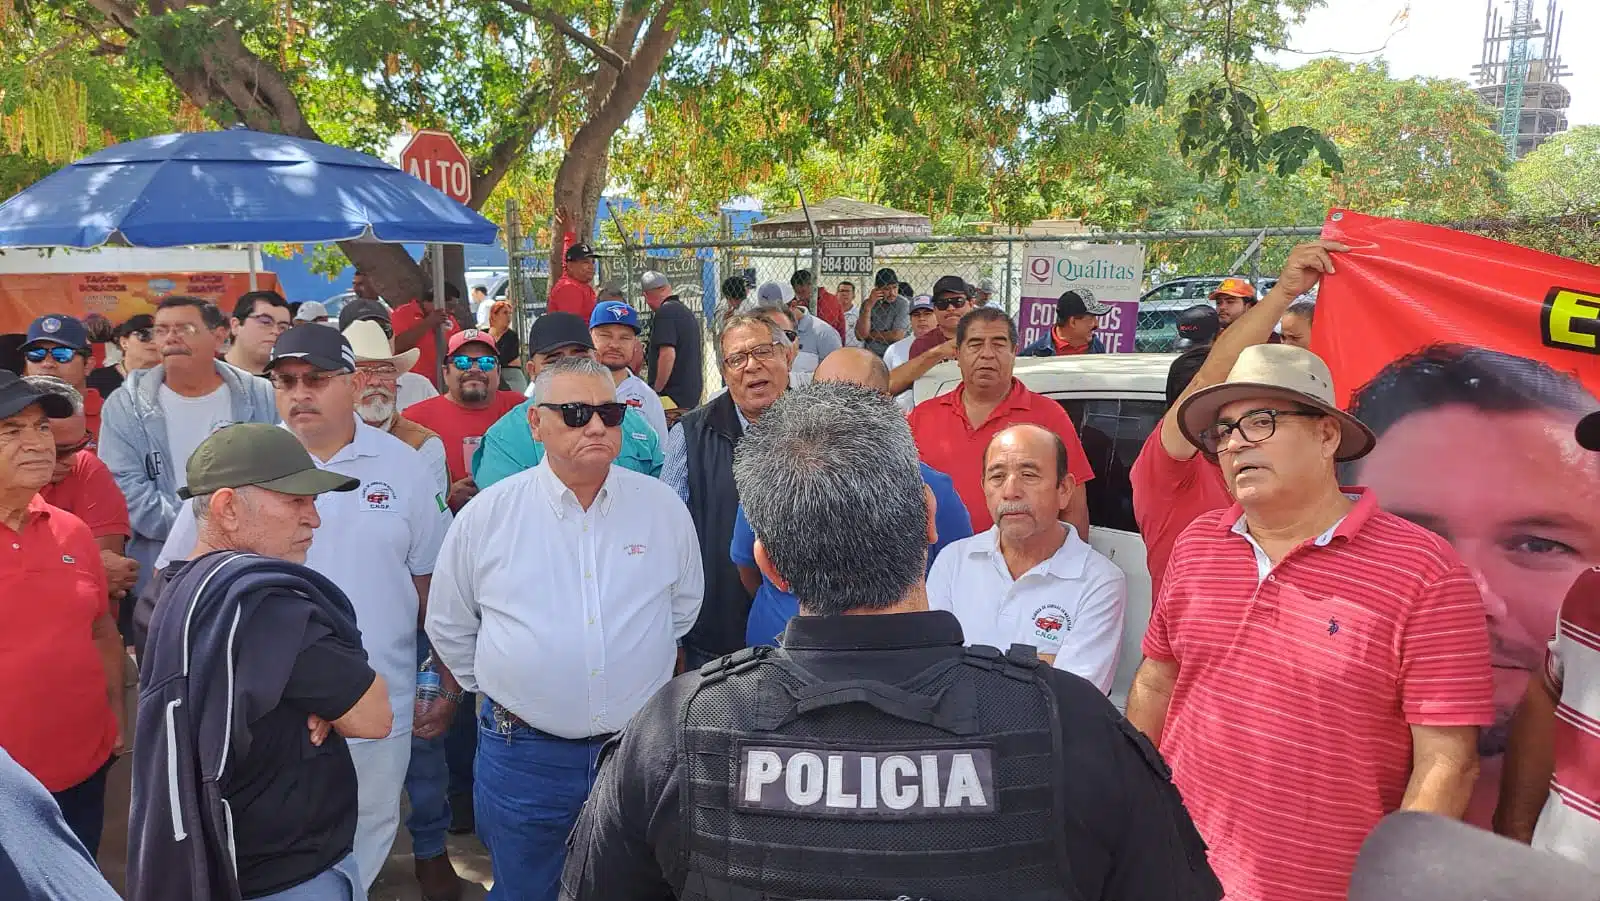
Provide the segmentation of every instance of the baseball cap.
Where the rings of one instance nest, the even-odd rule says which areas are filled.
[[[1082,288],[1065,291],[1058,299],[1056,306],[1056,321],[1061,322],[1069,318],[1083,316],[1102,316],[1111,311],[1111,307],[1098,301],[1090,290]]]
[[[1176,318],[1176,325],[1179,336],[1174,349],[1183,350],[1210,343],[1220,331],[1220,321],[1214,307],[1204,304],[1199,304],[1187,308],[1179,312]]]
[[[1220,295],[1237,297],[1252,301],[1257,299],[1257,293],[1255,287],[1246,279],[1238,277],[1227,277],[1212,292],[1210,297],[1214,298]]]
[[[205,495],[221,489],[257,486],[282,494],[308,496],[331,492],[347,492],[359,487],[360,479],[317,468],[310,455],[293,434],[285,429],[261,423],[239,423],[223,427],[203,440],[187,461],[187,486],[178,488],[177,495],[184,499]]]
[[[48,418],[66,418],[72,416],[74,411],[72,402],[62,395],[46,393],[9,370],[0,370],[0,418],[11,417],[36,404],[41,408]]]
[[[328,310],[323,303],[315,301],[304,301],[298,308],[294,318],[296,322],[312,322],[321,318],[325,318],[329,316]]]
[[[930,295],[924,294],[922,295],[917,295],[912,301],[910,309],[913,312],[921,310],[934,310],[933,299]]]
[[[874,285],[878,288],[893,286],[897,287],[900,281],[895,271],[891,268],[886,267],[878,270],[874,278]]]
[[[530,329],[529,344],[532,353],[548,353],[565,346],[579,346],[593,350],[593,344],[586,324],[582,318],[572,313],[558,311],[546,313],[536,319]]]
[[[592,329],[602,325],[617,324],[628,326],[637,333],[639,329],[638,313],[628,304],[618,301],[606,301],[596,305],[589,321],[589,328]]]
[[[671,287],[669,280],[662,273],[653,270],[642,273],[641,280],[641,290],[655,290]]]
[[[280,334],[274,345],[266,367],[269,371],[279,362],[286,360],[301,360],[321,370],[335,372],[356,372],[355,354],[348,340],[338,331],[323,324],[303,322]]]
[[[953,275],[946,275],[939,278],[935,283],[931,292],[931,297],[938,298],[946,294],[959,294],[963,296],[970,296],[970,286],[963,278]]]
[[[757,301],[763,303],[777,303],[786,305],[795,299],[794,289],[788,284],[775,281],[770,281],[762,284],[757,291]]]
[[[1397,812],[1383,818],[1362,845],[1353,871],[1348,901],[1575,901],[1600,900],[1600,883],[1593,870],[1553,852],[1540,850],[1442,816],[1413,812]]]
[[[993,279],[987,278],[982,278],[977,286],[977,290],[983,292],[991,294],[995,293],[995,283]]]
[[[368,320],[386,322],[391,322],[391,312],[383,302],[374,299],[354,298],[341,307],[338,318],[341,331],[345,330],[354,322]]]
[[[455,354],[465,345],[471,343],[478,343],[486,345],[491,351],[497,351],[496,341],[490,332],[474,328],[460,331],[451,336],[447,344],[447,354]]]
[[[564,259],[569,262],[587,259],[595,259],[597,255],[591,246],[586,243],[576,243],[569,247],[564,254]]]
[[[1577,442],[1587,450],[1600,452],[1600,411],[1596,411],[1582,418],[1577,427]]]
[[[24,349],[38,343],[49,342],[80,351],[88,349],[89,343],[87,331],[84,325],[76,318],[62,314],[48,314],[35,319],[29,326],[23,346]]]

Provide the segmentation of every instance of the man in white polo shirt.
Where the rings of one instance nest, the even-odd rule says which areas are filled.
[[[693,520],[674,490],[661,481],[616,466],[626,405],[618,401],[611,372],[587,355],[549,361],[536,377],[537,404],[528,408],[532,435],[546,450],[541,464],[493,484],[462,509],[441,550],[426,630],[437,654],[470,690],[482,695],[474,790],[476,829],[491,853],[495,898],[556,901],[568,836],[593,785],[600,748],[674,675],[678,640],[694,625],[703,599],[703,572]]]
[[[359,815],[354,851],[362,878],[370,888],[391,849],[399,823],[399,801],[410,758],[412,732],[441,733],[453,717],[460,690],[453,676],[441,670],[444,697],[429,708],[427,720],[413,723],[417,665],[416,638],[436,558],[451,520],[435,476],[419,453],[394,436],[364,424],[355,413],[355,355],[348,341],[336,329],[305,322],[280,335],[267,366],[280,418],[308,450],[319,468],[361,479],[357,491],[319,496],[317,506],[320,522],[305,564],[328,578],[347,594],[354,608],[369,663],[388,683],[394,724],[389,738],[349,742],[358,778]],[[157,565],[188,557],[197,536],[191,508],[185,504]]]
[[[1125,576],[1119,568],[1078,536],[1075,529],[1057,519],[1076,488],[1060,437],[1034,425],[1017,425],[995,434],[983,457],[983,490],[994,525],[984,532],[946,546],[932,566],[927,583],[929,608],[954,612],[969,643],[1006,648],[1013,644],[1029,644],[1056,668],[1075,673],[1109,693],[1116,670],[1126,602]]]

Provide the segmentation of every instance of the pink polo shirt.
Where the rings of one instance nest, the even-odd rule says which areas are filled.
[[[1240,506],[1201,515],[1182,533],[1174,548],[1161,602],[1155,609],[1142,647],[1147,658],[1178,663],[1178,675],[1160,745],[1230,901],[1344,901],[1359,846],[1382,816],[1399,808],[1413,766],[1410,726],[1485,726],[1494,715],[1486,613],[1476,584],[1444,539],[1380,508],[1364,489],[1348,489],[1360,498],[1344,519],[1321,537],[1301,545],[1263,573],[1264,557],[1244,532]]]

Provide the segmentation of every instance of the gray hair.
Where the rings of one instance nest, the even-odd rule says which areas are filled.
[[[866,387],[843,383],[816,383],[786,392],[749,429],[734,449],[734,473],[737,490],[750,525],[806,613],[819,616],[892,607],[924,579],[928,552],[927,534],[928,516],[917,452],[906,418],[894,400]]]
[[[1295,301],[1289,305],[1285,311],[1285,315],[1292,314],[1302,317],[1309,323],[1313,323],[1316,306],[1316,301],[1309,299],[1301,299]]]
[[[64,397],[71,403],[74,414],[82,414],[84,410],[84,399],[81,393],[70,384],[56,377],[43,375],[24,376],[24,381],[46,394]]]
[[[615,385],[612,374],[606,367],[587,355],[558,358],[544,364],[534,381],[534,389],[533,402],[538,403],[541,397],[546,396],[551,383],[554,379],[566,375],[592,376],[602,379],[613,386],[613,392]]]
[[[762,328],[767,330],[773,342],[783,346],[788,346],[787,337],[779,326],[769,319],[757,314],[749,314],[738,312],[725,319],[717,336],[718,363],[724,354],[723,348],[726,337],[733,329],[748,327]]]

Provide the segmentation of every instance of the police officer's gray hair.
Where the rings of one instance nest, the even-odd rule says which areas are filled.
[[[788,345],[787,337],[776,323],[763,316],[738,312],[726,319],[717,337],[717,346],[719,350],[719,362],[727,353],[725,346],[726,336],[735,329],[752,327],[767,330],[772,342],[784,346]]]
[[[614,397],[614,381],[611,371],[588,355],[558,358],[543,365],[534,381],[534,403],[541,402],[540,398],[548,396],[548,389],[553,379],[566,375],[598,376],[613,385]]]
[[[70,384],[56,377],[43,375],[24,376],[24,381],[46,394],[61,396],[67,399],[71,403],[74,414],[80,414],[84,412],[84,399],[81,393]]]
[[[753,530],[807,615],[835,615],[858,609],[884,609],[899,603],[924,577],[928,551],[927,534],[928,514],[916,448],[905,417],[893,400],[871,389],[846,383],[815,383],[786,393],[750,427],[734,451],[734,474],[739,497]]]

